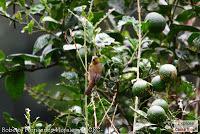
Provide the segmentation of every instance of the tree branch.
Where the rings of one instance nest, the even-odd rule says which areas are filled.
[[[44,65],[40,66],[31,68],[25,68],[24,71],[31,72],[33,72],[37,70],[47,69],[55,66],[58,65],[59,62],[55,62],[47,66],[42,66]]]
[[[1,13],[0,12],[0,16],[4,17],[14,22],[20,23],[20,24],[25,25],[27,25],[22,23],[21,23],[18,21],[14,19],[13,18]]]
[[[23,67],[16,70],[14,70],[8,71],[4,73],[1,75],[0,74],[0,79],[6,76],[6,75],[20,71],[29,72],[33,72],[38,70],[47,69],[58,65],[59,64],[58,60],[57,62],[55,62],[47,66],[42,65],[40,66],[33,66],[30,68]]]

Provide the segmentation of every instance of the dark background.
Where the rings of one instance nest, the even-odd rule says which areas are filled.
[[[31,117],[33,121],[36,117],[40,117],[41,120],[45,121],[50,122],[56,114],[52,111],[48,111],[47,107],[41,104],[39,104],[30,96],[29,96],[27,92],[24,92],[23,97],[16,101],[13,101],[8,95],[5,91],[3,79],[0,79],[0,125],[2,126],[6,126],[2,116],[3,112],[7,112],[9,113],[23,124],[25,123],[24,112],[25,114],[25,108],[29,108],[31,111]],[[25,33],[23,35],[21,32],[22,26],[21,28],[18,24],[16,30],[13,25],[14,24],[10,24],[10,21],[2,17],[0,17],[0,49],[4,51],[6,55],[18,53],[27,53],[31,54],[33,45],[39,34],[35,34],[29,35]],[[26,74],[26,83],[30,85],[35,85],[43,82],[54,83],[58,81],[59,79],[59,74],[63,73],[62,72],[62,69],[58,67],[55,67],[47,69],[41,70],[29,73],[28,71]]]

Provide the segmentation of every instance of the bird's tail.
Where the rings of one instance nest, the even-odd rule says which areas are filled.
[[[92,90],[95,85],[95,83],[94,82],[90,82],[88,86],[86,92],[85,90],[85,95],[89,95],[88,96],[92,93]]]

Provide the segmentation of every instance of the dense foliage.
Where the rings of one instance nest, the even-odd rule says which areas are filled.
[[[57,117],[49,124],[39,119],[31,119],[30,110],[26,109],[26,114],[27,123],[23,124],[13,119],[8,113],[4,113],[5,120],[10,127],[19,128],[39,129],[68,128],[105,132],[113,130],[117,133],[127,133],[132,131],[133,127],[139,133],[172,133],[173,129],[172,120],[181,119],[199,120],[200,107],[199,106],[199,87],[200,65],[199,61],[200,57],[200,31],[198,27],[198,20],[200,8],[199,4],[199,0],[165,0],[141,0],[140,2],[132,0],[94,0],[90,1],[84,0],[42,0],[38,1],[30,0],[0,0],[0,15],[8,19],[15,26],[23,25],[22,33],[27,32],[30,34],[37,32],[41,34],[37,39],[33,45],[33,52],[30,54],[21,53],[5,56],[4,52],[0,50],[0,76],[5,80],[5,88],[10,97],[16,100],[21,97],[24,91],[28,93],[39,102],[47,106],[58,113]],[[61,66],[66,70],[59,76],[61,81],[51,88],[47,89],[48,83],[42,83],[38,85],[28,85],[25,78],[26,72],[30,72],[42,69],[47,69],[56,66]],[[100,80],[95,87],[91,96],[85,96],[84,92],[87,85],[87,69],[93,55],[98,55],[104,67],[104,72]],[[164,108],[157,102],[155,105],[155,99],[163,98]],[[191,82],[191,76],[195,79]],[[140,99],[135,102],[135,98]],[[13,13],[9,12],[14,9]],[[153,105],[150,104],[154,101]]]

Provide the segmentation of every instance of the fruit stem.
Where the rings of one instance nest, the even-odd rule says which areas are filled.
[[[170,84],[167,84],[166,91],[166,98],[168,101],[169,95]]]

